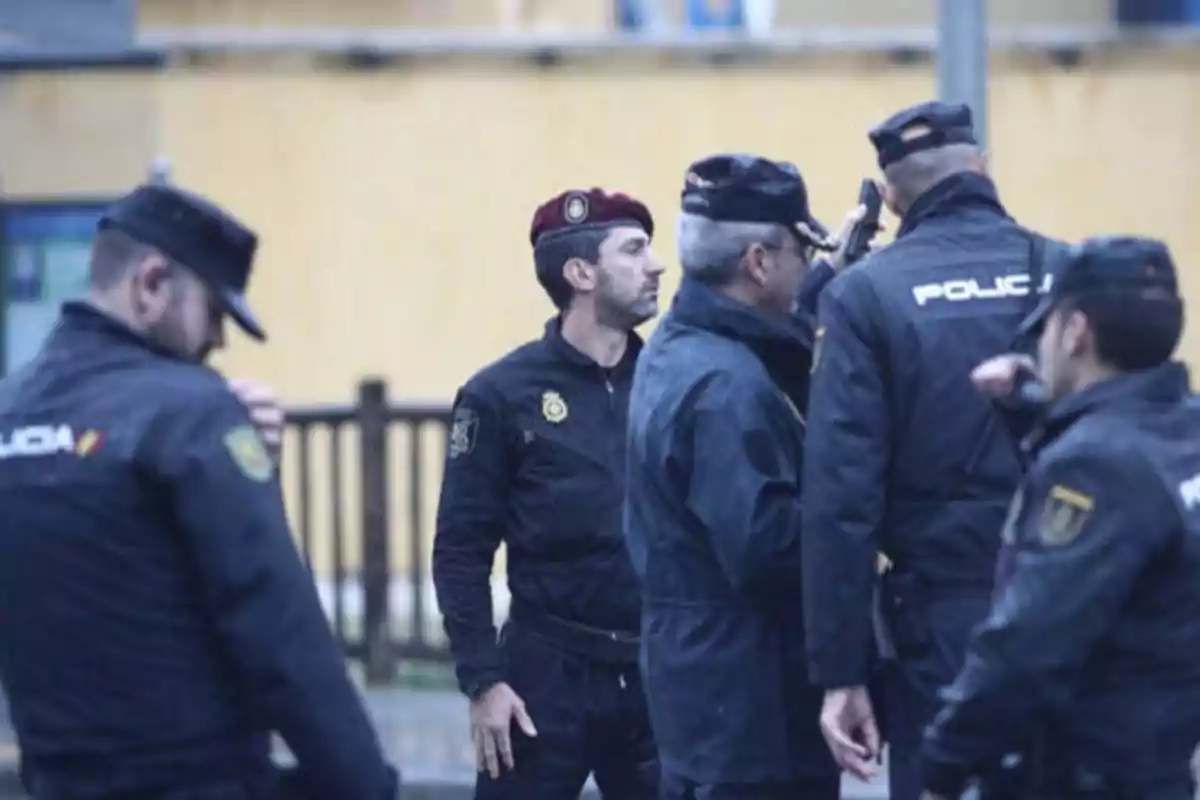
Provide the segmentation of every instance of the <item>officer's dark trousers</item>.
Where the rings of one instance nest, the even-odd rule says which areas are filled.
[[[22,781],[33,800],[307,800],[307,793],[293,791],[300,785],[289,781],[290,771],[277,769],[267,758],[266,752],[244,751],[235,746],[237,740],[205,742],[191,751],[147,752],[124,758],[96,756],[57,758],[50,763],[28,759],[22,763]]]
[[[1193,800],[1196,796],[1196,785],[1190,769],[1183,769],[1178,777],[1148,782],[1140,775],[1135,786],[1123,781],[1114,781],[1090,772],[1073,770],[1069,766],[1040,763],[1033,773],[1021,772],[1020,766],[1011,771],[997,770],[990,775],[982,776],[979,781],[979,800]]]
[[[916,624],[922,627],[921,635],[912,638],[921,642],[902,655],[900,661],[886,665],[883,681],[888,762],[889,800],[919,800],[923,791],[919,762],[923,730],[933,719],[940,707],[937,692],[954,680],[963,663],[971,631],[987,614],[991,604],[991,597],[984,591],[938,593],[933,596],[925,594]]]
[[[178,786],[169,789],[133,791],[129,790],[115,790],[110,793],[97,786],[69,787],[58,784],[40,785],[34,781],[32,800],[112,800],[302,800],[303,796],[284,793],[281,789],[234,780],[220,780],[208,782],[201,781],[191,785]]]
[[[567,652],[540,635],[510,621],[502,634],[502,649],[506,659],[509,684],[523,698],[538,735],[531,740],[513,726],[515,769],[496,780],[481,772],[474,792],[477,800],[576,800],[591,773],[605,800],[658,800],[658,763],[637,664],[612,664]]]
[[[731,783],[700,785],[669,774],[663,774],[660,800],[840,800],[840,778],[836,776],[798,780],[785,783],[759,784],[735,784]]]
[[[1192,784],[1186,780],[1173,785],[1131,788],[1125,790],[1113,789],[1081,790],[1077,789],[1066,793],[1057,792],[1045,793],[1032,800],[1105,800],[1194,800],[1196,794]]]
[[[241,778],[216,778],[173,781],[168,788],[115,788],[93,781],[80,783],[49,779],[30,779],[32,800],[319,800],[297,771],[271,769],[260,774]]]
[[[1194,800],[1196,793],[1189,782],[1181,782],[1177,785],[1124,790],[1106,789],[1050,788],[1006,793],[997,792],[989,788],[981,790],[979,794],[980,800]]]

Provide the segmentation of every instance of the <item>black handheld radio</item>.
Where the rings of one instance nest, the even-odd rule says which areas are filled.
[[[882,209],[882,197],[875,182],[868,178],[861,181],[858,204],[866,207],[866,212],[862,219],[855,223],[848,236],[844,257],[846,265],[853,264],[867,254],[870,242],[879,228],[879,221]]]

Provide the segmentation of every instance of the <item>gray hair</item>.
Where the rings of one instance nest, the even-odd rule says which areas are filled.
[[[783,226],[776,224],[717,221],[686,212],[680,214],[677,224],[677,238],[678,256],[684,275],[710,285],[721,286],[730,283],[736,276],[741,262],[750,245],[759,244],[768,249],[774,250],[783,249],[788,233]]]

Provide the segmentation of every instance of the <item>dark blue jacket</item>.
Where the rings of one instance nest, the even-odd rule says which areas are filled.
[[[636,633],[639,617],[639,595],[620,531],[625,465],[623,445],[630,387],[641,341],[632,334],[623,359],[608,370],[564,341],[557,318],[548,323],[543,337],[520,347],[474,375],[459,391],[454,403],[454,423],[441,492],[433,554],[433,576],[461,687],[469,696],[506,677],[494,623],[490,579],[495,553],[502,541],[507,545],[507,574],[514,609],[603,630]]]
[[[800,553],[800,467],[803,456],[804,421],[799,412],[807,384],[810,344],[801,327],[774,320],[686,278],[671,308],[654,333],[638,362],[630,408],[625,536],[643,589],[642,671],[663,769],[698,783],[786,781],[801,775],[833,774],[835,769],[817,727],[821,693],[808,683],[805,666]]]
[[[31,364],[0,383],[0,670],[30,785],[47,787],[43,796],[132,797],[146,791],[232,781],[270,791],[269,733],[278,730],[295,754],[313,797],[381,800],[395,796],[396,776],[386,763],[289,531],[275,469],[250,426],[247,413],[216,371],[176,359],[85,304],[68,303],[59,325]]]
[[[1112,797],[1189,797],[1189,763],[1200,740],[1200,404],[1189,395],[1186,369],[1173,364],[1107,380],[1059,403],[1028,442],[1035,462],[1015,497],[1005,531],[1001,587],[991,615],[976,632],[964,670],[944,695],[947,705],[926,736],[925,771],[928,788],[953,797],[968,777],[1043,730],[1054,731],[1045,751],[1093,784],[1108,784]]]
[[[968,374],[985,359],[1010,350],[1020,321],[1033,303],[1028,291],[1032,236],[1007,216],[988,178],[964,173],[950,178],[923,195],[906,214],[895,242],[839,275],[820,297],[817,358],[808,406],[809,434],[806,458],[804,532],[809,640],[814,679],[826,687],[866,684],[873,642],[870,612],[877,550],[884,550],[895,565],[895,576],[914,576],[928,593],[968,591],[986,597],[991,587],[1006,504],[1022,473],[1016,446],[990,402],[971,385]]]

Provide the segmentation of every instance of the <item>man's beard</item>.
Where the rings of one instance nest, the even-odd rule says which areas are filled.
[[[613,294],[611,279],[602,273],[599,282],[595,305],[597,321],[606,327],[616,330],[632,331],[639,325],[655,316],[658,309],[657,301],[640,294],[631,301],[622,301]]]
[[[177,315],[169,312],[156,324],[147,329],[145,336],[159,346],[169,351],[181,359],[198,363],[203,363],[206,359],[211,348],[207,346],[196,351],[188,347],[186,335]]]
[[[610,296],[602,294],[597,298],[596,309],[597,321],[606,327],[616,330],[632,331],[636,327],[654,316],[658,307],[648,299],[640,298],[630,303],[623,303]]]

